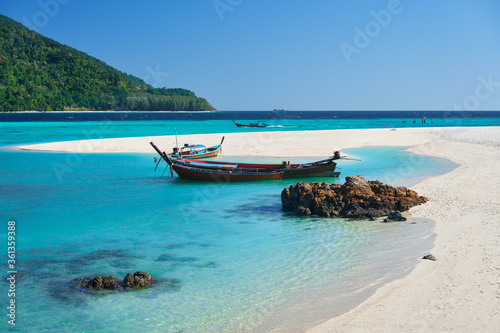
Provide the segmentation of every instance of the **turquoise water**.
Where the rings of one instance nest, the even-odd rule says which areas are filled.
[[[154,173],[153,154],[72,154],[0,151],[0,203],[1,239],[6,239],[7,221],[15,220],[17,228],[17,330],[24,332],[82,331],[89,332],[115,332],[139,330],[146,332],[204,332],[267,331],[280,326],[282,331],[291,332],[349,310],[370,295],[376,287],[407,272],[432,245],[432,221],[418,220],[413,222],[386,224],[377,222],[295,217],[281,211],[280,194],[282,189],[300,180],[273,181],[254,183],[220,184],[181,181],[177,178],[161,177],[162,167]],[[313,181],[343,182],[345,176],[362,174],[368,179],[379,179],[394,185],[410,185],[426,177],[448,172],[457,165],[443,159],[418,156],[404,151],[404,147],[353,148],[345,152],[363,161],[340,161],[342,177],[307,179]],[[75,278],[97,275],[112,275],[119,279],[138,270],[148,271],[159,282],[148,290],[93,295],[75,291],[70,282]],[[30,133],[20,124],[21,134],[2,132],[0,139],[2,143],[49,141],[53,138],[75,139],[94,127],[83,124],[36,126],[30,122],[24,126],[34,126]],[[148,135],[151,128],[149,122],[141,129],[136,125],[132,134]],[[5,305],[9,301],[4,291],[0,300]],[[5,319],[0,324],[1,329],[8,327]],[[107,124],[120,129],[121,124]]]
[[[256,130],[251,128],[236,128],[231,120],[151,120],[129,121],[116,121],[102,120],[100,121],[42,122],[0,122],[0,133],[5,134],[0,136],[0,145],[13,144],[103,138],[147,136],[168,135],[173,135],[176,128],[178,134],[219,133],[251,132]],[[500,126],[500,116],[490,118],[435,118],[432,123],[428,120],[425,124],[418,121],[414,124],[411,119],[403,118],[348,119],[267,119],[266,123],[270,126],[261,130],[270,131],[294,131],[369,128],[412,128],[458,126]],[[238,120],[243,123],[247,123],[253,120]]]

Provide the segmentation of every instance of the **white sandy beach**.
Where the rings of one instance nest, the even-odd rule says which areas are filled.
[[[330,155],[336,150],[348,148],[367,146],[386,146],[390,145],[405,146],[410,146],[430,141],[435,130],[413,128],[392,130],[386,129],[344,130],[326,131],[304,131],[270,132],[237,133],[221,134],[187,135],[178,136],[179,147],[186,143],[201,143],[209,146],[218,144],[224,135],[223,154],[231,156],[253,155],[258,156],[321,156]],[[139,137],[112,139],[95,139],[38,144],[19,147],[24,150],[88,153],[96,152],[109,153],[118,152],[155,153],[149,143],[152,141],[162,149],[171,152],[172,148],[176,146],[175,136],[159,136],[157,137]],[[100,132],[96,131],[89,137],[100,137]],[[104,128],[102,132],[111,132]]]
[[[500,127],[451,128],[339,130],[331,131],[234,133],[226,134],[222,154],[229,156],[248,155],[271,156],[329,156],[336,150],[365,146],[410,146],[411,151],[421,154],[444,157],[461,165],[450,173],[425,180],[412,188],[420,194],[431,198],[430,202],[414,208],[409,212],[414,216],[432,219],[436,222],[435,231],[437,235],[435,246],[431,252],[439,261],[422,260],[408,276],[387,284],[379,289],[374,296],[352,311],[313,328],[309,332],[499,332],[500,326]],[[174,136],[75,141],[41,144],[19,147],[28,150],[87,153],[92,152],[134,152],[155,154],[148,142],[153,141],[162,149],[168,152],[176,145]],[[220,143],[222,134],[179,136],[179,145],[186,142],[213,145]]]

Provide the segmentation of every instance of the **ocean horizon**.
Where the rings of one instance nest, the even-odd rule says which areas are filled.
[[[256,120],[315,119],[373,119],[382,118],[411,120],[413,119],[421,121],[421,117],[442,119],[473,118],[500,118],[500,111],[439,110],[428,111],[416,110],[384,110],[376,111],[370,110],[348,111],[331,111],[325,110],[321,111],[309,110],[296,111],[282,110],[271,111],[267,110],[255,111],[248,110],[244,111],[229,111],[224,111],[75,111],[31,111],[9,112],[0,112],[0,122],[51,121],[87,121],[110,120],[116,121],[139,120],[188,120],[192,119],[201,120]]]

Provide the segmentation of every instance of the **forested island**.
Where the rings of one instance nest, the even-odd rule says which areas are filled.
[[[211,111],[215,109],[203,98],[197,97],[192,91],[179,88],[172,89],[162,88],[155,88],[135,76],[125,74],[101,61],[71,47],[64,45],[30,30],[23,25],[5,16],[0,14],[0,111],[17,111],[34,110],[38,111],[93,110],[99,111],[104,110],[151,111],[163,110],[168,111]]]

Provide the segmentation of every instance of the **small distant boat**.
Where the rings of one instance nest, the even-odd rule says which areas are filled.
[[[285,112],[288,110],[284,109],[273,109],[273,112]]]
[[[186,144],[182,147],[180,149],[176,147],[173,148],[173,153],[169,154],[170,156],[175,157],[180,157],[194,159],[199,159],[203,158],[214,157],[218,155],[221,151],[223,142],[225,137],[223,137],[220,144],[215,146],[209,147],[199,144],[192,145]]]
[[[263,122],[262,123],[259,121],[256,123],[243,124],[237,123],[233,120],[233,123],[238,127],[242,127],[259,128],[264,128],[268,126]]]

